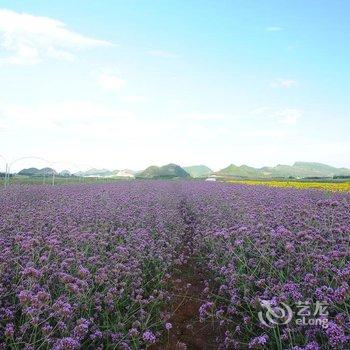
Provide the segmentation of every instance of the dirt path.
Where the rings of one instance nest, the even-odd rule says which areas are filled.
[[[199,319],[199,308],[206,301],[201,298],[201,294],[205,288],[204,281],[206,279],[205,272],[202,267],[200,267],[193,254],[193,242],[195,218],[186,205],[184,202],[181,209],[186,227],[186,237],[183,248],[188,258],[186,263],[180,266],[179,268],[169,280],[169,286],[172,297],[165,311],[171,314],[169,321],[173,326],[161,342],[150,347],[150,350],[215,350],[219,348],[217,340],[219,333],[219,328],[215,323],[207,321],[202,323]]]

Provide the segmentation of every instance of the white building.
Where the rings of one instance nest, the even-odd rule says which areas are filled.
[[[206,178],[205,182],[206,181],[216,181],[216,177],[210,177]]]
[[[135,178],[135,176],[130,170],[124,169],[125,170],[121,170],[115,175],[118,177],[130,178],[131,179]]]

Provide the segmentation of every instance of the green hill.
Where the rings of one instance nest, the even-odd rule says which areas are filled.
[[[159,169],[161,169],[157,166],[150,166],[143,171],[137,174],[138,177],[147,178],[152,178],[157,175],[159,174]]]
[[[216,173],[216,175],[249,178],[277,178],[281,177],[285,178],[292,177],[298,178],[315,177],[322,177],[345,176],[350,175],[350,169],[333,167],[325,164],[312,162],[296,162],[292,165],[284,165],[280,164],[274,167],[253,168],[245,165],[239,166],[232,164]]]
[[[147,168],[139,174],[138,173],[137,177],[142,178],[163,179],[176,178],[188,178],[191,176],[184,169],[179,166],[175,164],[169,164],[161,167],[155,166],[151,166]]]
[[[313,174],[310,176],[328,176],[330,177],[336,175],[340,175],[345,171],[345,173],[350,174],[350,170],[346,169],[341,169],[336,168],[325,164],[312,162],[295,162],[293,166],[296,170],[306,174]],[[305,176],[309,176],[311,175],[307,175]]]
[[[259,177],[261,176],[261,172],[257,169],[246,165],[237,166],[233,164],[232,164],[227,167],[217,172],[217,175],[227,176],[244,177],[249,177],[254,178]]]
[[[206,177],[211,175],[213,172],[210,168],[204,165],[196,165],[194,166],[190,166],[182,168],[194,178]]]
[[[31,168],[23,169],[17,173],[19,174],[17,175],[30,176],[42,176],[57,175],[57,172],[53,169],[48,167],[40,169],[38,169],[33,167]]]

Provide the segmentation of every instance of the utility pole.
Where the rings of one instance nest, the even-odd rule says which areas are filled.
[[[5,171],[4,184],[5,189],[7,186],[7,178],[8,168],[8,164],[6,163],[5,167]]]

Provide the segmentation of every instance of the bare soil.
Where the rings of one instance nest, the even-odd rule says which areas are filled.
[[[172,329],[167,334],[162,341],[149,347],[149,350],[213,350],[219,349],[218,339],[220,338],[220,332],[217,323],[209,321],[200,322],[199,317],[199,308],[206,301],[200,298],[204,288],[205,272],[196,260],[193,254],[192,243],[194,232],[193,225],[195,218],[188,210],[185,204],[182,209],[184,220],[187,226],[185,244],[183,248],[188,258],[187,262],[179,267],[168,282],[171,296],[171,300],[164,311],[171,315],[169,321],[172,325]]]
[[[216,323],[208,321],[201,323],[199,320],[199,307],[205,302],[200,297],[204,288],[203,279],[204,281],[203,271],[200,270],[194,260],[190,259],[170,280],[172,297],[166,311],[170,312],[171,316],[169,321],[173,327],[163,341],[151,346],[149,350],[209,350],[218,349],[217,337],[220,337],[219,328]]]

